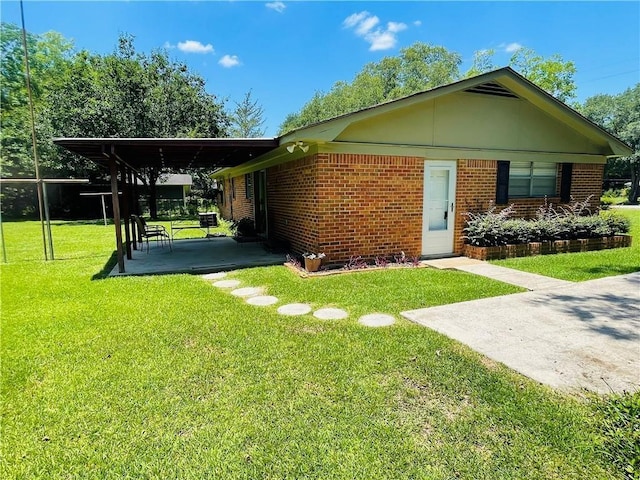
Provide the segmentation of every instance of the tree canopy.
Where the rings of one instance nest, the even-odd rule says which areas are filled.
[[[475,53],[472,67],[464,74],[459,71],[462,60],[459,54],[448,50],[444,47],[417,42],[411,46],[401,49],[399,55],[394,57],[385,57],[378,62],[366,64],[351,82],[337,81],[328,93],[318,92],[297,112],[289,114],[280,127],[280,134],[285,132],[340,115],[430,89],[494,69],[494,50],[482,50]],[[576,89],[573,77],[575,70],[574,62],[564,61],[558,54],[545,59],[532,50],[523,48],[514,53],[510,61],[510,66],[527,78],[559,99],[566,102],[574,98]]]
[[[148,54],[136,52],[133,36],[122,34],[113,54],[99,55],[84,51],[75,51],[72,44],[55,32],[40,35],[28,35],[38,143],[43,176],[72,176],[96,178],[105,175],[96,166],[54,145],[50,140],[55,137],[226,137],[229,126],[229,119],[222,102],[205,90],[205,82],[202,77],[189,71],[185,64],[172,61],[163,49]],[[0,139],[0,158],[4,176],[33,176],[28,108],[20,28],[3,22],[1,39],[2,65],[2,131]],[[154,168],[141,172],[140,179],[154,192],[155,182],[163,172]],[[3,188],[3,204],[8,200],[9,190]],[[151,198],[150,205],[154,216],[155,199]]]
[[[640,193],[640,82],[634,86],[617,95],[599,94],[588,98],[579,109],[582,114],[622,140],[634,149],[634,154],[628,157],[617,158],[609,160],[605,174],[611,178],[631,178],[632,187],[629,196],[630,203],[637,203]]]

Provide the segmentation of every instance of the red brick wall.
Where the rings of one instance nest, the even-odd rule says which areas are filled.
[[[422,242],[422,212],[424,159],[416,157],[340,154],[319,154],[319,191],[318,195],[321,229],[319,233],[319,248],[326,253],[329,261],[345,261],[352,255],[359,255],[370,260],[376,256],[390,256],[403,251],[408,255],[420,255]]]
[[[289,242],[293,253],[318,252],[318,223],[320,206],[317,197],[317,174],[318,170],[317,155],[311,155],[305,158],[272,167],[267,170],[267,210],[269,235],[272,239]]]
[[[593,195],[590,201],[591,206],[590,209],[594,212],[600,205],[600,198],[602,193],[602,189],[604,170],[605,165],[601,164],[574,164],[572,175],[573,184],[572,182],[571,194],[575,201],[584,201],[589,195]]]
[[[386,156],[320,153],[267,169],[267,193],[269,230],[271,238],[289,241],[293,253],[325,252],[328,262],[345,262],[352,254],[371,259],[378,255],[389,256],[403,251],[408,255],[420,255],[422,244],[422,213],[424,170],[424,159],[419,157]],[[484,211],[495,201],[497,162],[493,160],[460,159],[458,165],[456,199],[456,219],[454,229],[454,252],[461,253],[463,246],[464,213],[470,211]],[[590,193],[599,196],[604,165],[574,164],[572,193],[576,200],[584,200]],[[540,198],[524,199],[509,199],[515,206],[517,216],[532,217],[545,199]],[[236,180],[236,201],[241,193],[244,199],[244,178],[241,183]],[[557,205],[560,197],[551,197],[547,200]],[[592,206],[600,203],[593,197]]]
[[[352,254],[371,259],[377,255],[393,255],[403,251],[408,255],[419,255],[421,248],[422,212],[423,159],[414,157],[381,156],[321,153],[271,168],[267,172],[267,193],[270,237],[289,240],[294,253],[319,252],[326,253],[328,262],[345,262]]]
[[[239,220],[246,217],[254,218],[254,207],[253,198],[246,199],[246,193],[245,176],[243,175],[233,178],[233,182],[229,179],[224,179],[224,184],[223,188],[224,194],[224,202],[218,206],[222,217],[228,220]]]

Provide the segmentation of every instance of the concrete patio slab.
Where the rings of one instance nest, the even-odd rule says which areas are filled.
[[[285,255],[281,253],[271,253],[265,250],[260,242],[253,242],[239,243],[229,237],[214,237],[208,238],[176,240],[172,244],[172,249],[154,244],[150,246],[149,253],[145,249],[133,250],[131,260],[125,260],[125,273],[118,273],[117,266],[111,271],[110,276],[165,274],[185,273],[196,274],[204,274],[257,266],[282,265],[286,260]]]
[[[561,390],[570,391],[583,388],[602,393],[640,390],[640,272],[631,274],[571,284],[560,289],[530,292],[403,312],[401,316],[453,338],[535,380]]]

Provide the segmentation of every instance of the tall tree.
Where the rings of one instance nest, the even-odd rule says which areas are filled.
[[[251,96],[252,93],[250,89],[240,102],[234,102],[236,106],[234,110],[229,115],[231,123],[229,133],[231,137],[242,138],[253,138],[262,137],[266,131],[262,127],[265,121],[263,107],[255,100]]]
[[[206,92],[204,80],[200,76],[190,73],[186,65],[171,61],[165,51],[156,51],[149,54],[136,53],[133,38],[129,35],[121,35],[117,49],[111,54],[102,56],[82,52],[75,57],[63,80],[67,88],[52,90],[51,95],[51,116],[54,120],[54,130],[65,136],[110,137],[215,137],[224,136],[228,127],[228,120],[222,104],[212,95]],[[157,167],[147,167],[139,172],[139,177],[149,190],[149,205],[152,218],[157,217],[156,196],[156,183],[166,171]]]
[[[600,94],[590,97],[579,108],[582,114],[624,141],[634,149],[634,154],[630,156],[609,160],[604,174],[612,178],[618,177],[631,178],[631,189],[629,196],[629,203],[637,204],[640,196],[640,82],[634,86],[617,95]]]
[[[575,64],[570,61],[565,61],[558,53],[546,58],[527,48],[521,48],[516,51],[511,58],[510,65],[522,75],[561,101],[567,102],[575,98],[576,87],[573,77],[576,72]]]
[[[399,56],[382,58],[379,62],[366,64],[350,83],[342,81],[336,82],[328,93],[318,92],[296,113],[289,114],[279,129],[281,133],[320,121],[456,81],[463,77],[474,76],[494,69],[494,50],[482,50],[475,53],[472,67],[462,76],[459,71],[462,56],[443,47],[430,45],[419,42],[401,50]],[[520,49],[511,57],[510,65],[524,76],[564,102],[574,98],[576,88],[573,79],[575,68],[573,62],[566,62],[558,54],[545,58],[528,49]]]
[[[0,26],[0,168],[2,177],[33,177],[35,173],[31,134],[31,120],[26,82],[26,73],[21,29],[15,25],[2,22]],[[55,149],[49,140],[51,136],[51,125],[46,111],[47,105],[46,92],[55,84],[70,60],[73,50],[71,43],[55,32],[48,32],[40,35],[36,35],[27,33],[26,37],[30,63],[30,80],[34,106],[37,146],[37,150],[40,161],[40,171],[43,176],[50,176],[52,162],[56,157]],[[33,187],[8,184],[2,187],[2,208],[4,213],[15,215],[34,211],[33,198]]]
[[[328,93],[316,92],[310,101],[305,104],[299,112],[288,115],[280,128],[281,133],[313,123],[405,96],[420,91],[436,87],[453,81],[459,77],[460,55],[441,47],[418,42],[401,50],[399,57],[386,57],[378,62],[366,64],[350,83],[337,81]]]

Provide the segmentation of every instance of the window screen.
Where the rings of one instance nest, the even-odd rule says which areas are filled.
[[[556,187],[557,163],[529,162],[511,162],[509,173],[509,197],[537,197],[547,195],[556,195]]]

